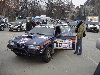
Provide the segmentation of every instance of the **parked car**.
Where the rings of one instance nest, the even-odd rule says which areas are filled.
[[[51,60],[52,54],[53,54],[55,49],[68,50],[75,50],[76,40],[76,36],[74,36],[69,27],[64,25],[56,25],[53,27],[50,26],[49,28],[49,25],[43,26],[44,25],[39,25],[37,26],[36,26],[31,30],[30,31],[28,34],[26,34],[16,37],[13,39],[9,40],[7,47],[17,55],[20,56],[24,55],[28,56],[39,55],[41,56],[43,61],[47,63]],[[56,28],[59,26],[61,30],[61,35],[59,37],[55,37],[55,31],[59,30],[58,31],[60,30]]]
[[[4,31],[5,26],[3,25],[5,24],[0,24],[0,30],[3,31]]]
[[[11,22],[9,25],[9,31],[14,31],[15,30],[19,32],[19,31],[23,31],[26,30],[26,24],[27,20],[25,19],[19,19],[14,22]]]
[[[98,34],[99,30],[100,26],[99,28],[99,22],[91,22],[87,24],[86,23],[86,28],[87,32],[92,31],[96,31]]]
[[[3,31],[4,31],[4,28],[6,28],[8,24],[0,19],[0,30]]]

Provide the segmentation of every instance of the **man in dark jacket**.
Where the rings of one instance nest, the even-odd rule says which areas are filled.
[[[74,54],[81,55],[82,53],[82,43],[83,33],[85,29],[85,26],[83,22],[81,21],[80,21],[77,26],[76,30],[77,36],[76,34],[77,37],[76,50],[74,53]]]
[[[33,27],[32,28],[32,23],[30,19],[26,24],[26,33],[28,33]]]

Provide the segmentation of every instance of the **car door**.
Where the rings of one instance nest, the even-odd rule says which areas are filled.
[[[62,49],[67,50],[75,50],[76,40],[76,36],[74,36],[72,31],[71,31],[70,27],[65,27],[67,26],[63,27],[65,26],[60,26],[61,32],[60,36],[58,38],[57,36],[55,40],[54,41],[54,49],[59,49],[64,50]]]

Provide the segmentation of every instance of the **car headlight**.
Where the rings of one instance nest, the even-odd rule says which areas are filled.
[[[9,25],[9,27],[13,27],[13,25]]]
[[[99,25],[96,25],[97,29],[99,29]]]
[[[14,26],[14,28],[17,28],[19,26]]]
[[[38,49],[39,51],[40,47],[40,46],[28,45],[28,48],[31,49]]]
[[[21,24],[17,25],[20,26],[20,25]]]
[[[14,45],[14,42],[13,41],[9,41],[10,46],[11,45]]]

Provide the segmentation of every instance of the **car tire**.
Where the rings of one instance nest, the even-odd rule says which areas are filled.
[[[51,47],[47,47],[44,52],[44,54],[42,60],[43,61],[47,63],[51,60],[52,56],[51,52],[52,50],[52,48]]]
[[[22,54],[13,52],[18,56],[24,56]]]
[[[2,25],[0,29],[2,31],[4,31],[4,27]]]
[[[100,30],[95,31],[98,33],[99,31]]]
[[[19,28],[18,26],[17,31],[20,32],[21,30],[20,26]]]
[[[9,29],[9,31],[14,31],[10,29]]]

